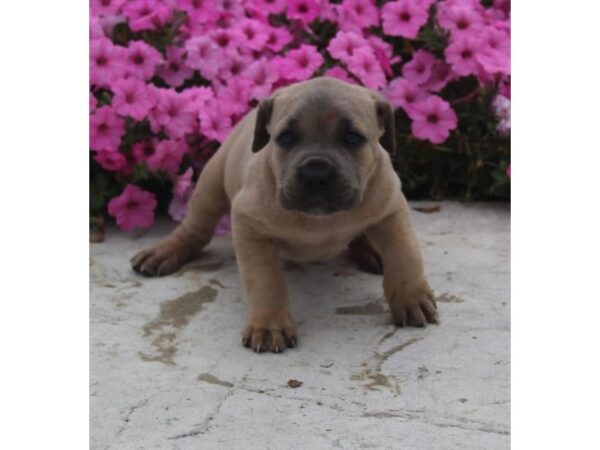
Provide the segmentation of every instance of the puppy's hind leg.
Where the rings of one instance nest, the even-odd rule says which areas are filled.
[[[131,260],[132,269],[144,275],[151,276],[163,276],[177,271],[182,265],[198,256],[203,248],[210,242],[215,228],[219,220],[229,210],[229,203],[223,186],[223,174],[224,158],[222,154],[217,153],[207,164],[201,174],[188,205],[188,211],[183,221],[162,241],[155,245],[136,254]]]
[[[383,266],[381,258],[369,240],[366,235],[362,234],[349,243],[349,248],[351,257],[357,264],[360,269],[366,272],[379,275],[383,274]]]

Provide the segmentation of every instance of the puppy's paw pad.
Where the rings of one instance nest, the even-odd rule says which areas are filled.
[[[258,353],[267,352],[281,353],[287,348],[293,348],[297,346],[297,337],[295,329],[292,325],[281,328],[256,328],[252,326],[248,326],[244,331],[242,337],[242,344],[247,347]]]

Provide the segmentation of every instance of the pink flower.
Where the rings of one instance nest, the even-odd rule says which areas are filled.
[[[121,141],[121,139],[125,132],[125,124],[124,120],[116,115],[113,109],[109,106],[103,106],[95,111],[90,117],[90,149],[97,150],[117,151]]]
[[[303,25],[307,25],[315,19],[319,14],[321,10],[321,6],[319,0],[289,0],[287,7],[287,16],[291,19],[299,20]]]
[[[243,42],[243,46],[253,51],[259,51],[263,50],[269,37],[268,33],[267,33],[263,24],[256,20],[252,19],[243,19],[238,23],[238,28],[245,37]]]
[[[171,15],[171,8],[159,0],[129,0],[123,8],[123,15],[129,19],[129,25],[132,31],[137,32],[147,30],[155,30],[163,27]]]
[[[154,222],[154,211],[157,205],[154,194],[142,190],[138,187],[134,185],[128,184],[123,191],[121,195],[112,199],[108,204],[108,211],[111,216],[115,217],[118,225],[123,230],[128,231],[137,228],[146,228],[151,226]]]
[[[184,156],[188,152],[189,148],[185,140],[164,140],[159,142],[155,147],[154,154],[146,159],[146,164],[150,170],[156,172],[161,171],[171,173],[176,173],[178,170]]]
[[[382,9],[383,30],[385,34],[392,36],[400,36],[412,39],[416,37],[421,27],[427,22],[429,5],[425,2],[410,0],[400,0],[391,2],[385,4]]]
[[[277,14],[281,12],[285,9],[288,0],[250,0],[246,2],[246,9],[250,9],[252,11],[257,10],[264,11],[265,14]]]
[[[218,80],[212,80],[217,83],[221,80],[227,82],[233,78],[237,77],[243,73],[247,69],[249,64],[254,60],[250,55],[234,54],[236,55],[232,55],[221,63],[218,70]]]
[[[161,63],[163,59],[160,53],[154,48],[142,41],[131,41],[127,47],[125,59],[127,64],[126,68],[126,75],[138,78],[145,81],[148,80],[154,76],[157,66]]]
[[[221,110],[226,111],[230,114],[239,115],[245,114],[249,108],[250,94],[252,87],[251,81],[245,78],[239,77],[233,77],[226,83],[215,84],[215,98],[219,100],[221,108]]]
[[[214,93],[212,89],[208,87],[203,86],[201,87],[194,87],[186,89],[181,93],[189,102],[192,110],[198,111],[206,106],[207,103],[214,98]]]
[[[450,66],[443,61],[439,60],[436,60],[431,70],[431,76],[422,87],[428,91],[434,92],[438,92],[442,90],[452,78],[451,70]]]
[[[470,35],[459,35],[458,37],[452,40],[446,49],[445,52],[446,61],[451,65],[454,72],[459,75],[464,76],[471,74],[477,74],[480,69],[480,65],[477,59],[477,54],[481,47],[481,42],[476,36]]]
[[[427,93],[415,84],[403,78],[396,78],[388,86],[384,93],[387,98],[394,107],[401,107],[410,115],[412,112],[415,104],[427,97]]]
[[[97,105],[97,100],[95,96],[91,91],[89,94],[89,110],[90,114],[96,109]]]
[[[292,36],[289,31],[284,28],[278,27],[270,27],[267,31],[267,36],[266,47],[271,50],[275,52],[279,52],[287,45],[292,41]]]
[[[219,12],[214,0],[176,0],[176,4],[178,8],[186,12],[190,18],[189,21],[194,24],[203,24],[214,21],[218,18]]]
[[[131,151],[132,156],[135,163],[139,163],[144,162],[155,154],[155,149],[158,142],[156,139],[150,139],[133,144]]]
[[[117,151],[112,151],[102,150],[96,152],[94,159],[100,166],[109,171],[115,172],[119,172],[123,173],[127,175],[131,174],[131,169],[125,156]]]
[[[219,142],[223,142],[231,130],[232,126],[232,122],[230,116],[223,114],[223,107],[216,100],[209,103],[209,105],[199,113],[200,125],[200,130],[202,134],[208,138]]]
[[[230,216],[227,214],[221,218],[216,227],[213,235],[220,236],[229,234],[231,230],[231,227]]]
[[[507,166],[506,173],[509,178],[511,177],[511,166],[510,164]]]
[[[454,37],[463,33],[471,33],[480,29],[483,24],[481,13],[473,4],[458,4],[454,3],[449,6],[440,8],[437,18],[440,26],[450,31]]]
[[[118,14],[121,8],[127,0],[90,0],[90,16],[100,16],[113,15]]]
[[[352,73],[367,87],[376,90],[382,87],[386,84],[386,78],[384,73],[378,60],[372,51],[363,48],[354,52],[354,55],[347,61],[348,70]]]
[[[344,0],[344,2],[339,6],[338,11],[340,18],[340,22],[351,22],[361,29],[379,25],[379,11],[372,0]]]
[[[500,73],[506,75],[510,75],[510,38],[508,33],[499,30],[494,27],[486,27],[481,34],[480,38],[483,43],[481,49],[476,54],[476,58],[486,72],[493,74]]]
[[[327,50],[332,57],[346,63],[354,54],[359,49],[365,48],[370,49],[368,42],[360,35],[354,32],[338,31],[336,35],[329,43]]]
[[[244,77],[249,80],[251,84],[250,93],[250,98],[258,100],[265,98],[273,91],[273,85],[279,80],[279,74],[277,69],[267,58],[261,58],[252,63],[244,74]]]
[[[112,90],[114,94],[112,102],[112,106],[115,112],[123,116],[129,116],[136,120],[141,121],[147,116],[149,111],[156,105],[157,101],[154,90],[148,88],[145,83],[135,78],[128,78],[116,81],[112,86]]]
[[[354,79],[350,77],[346,71],[342,68],[338,66],[335,66],[325,72],[324,75],[325,76],[339,79],[348,83],[354,84],[358,84],[358,82]]]
[[[90,84],[101,87],[109,87],[113,81],[123,76],[125,71],[123,62],[124,58],[124,51],[122,47],[115,46],[108,38],[98,38],[90,40]]]
[[[394,55],[394,51],[392,46],[378,37],[374,35],[368,37],[368,41],[376,56],[381,66],[386,74],[391,76],[393,74],[392,65],[397,63],[401,61],[401,57],[398,55]]]
[[[501,95],[497,95],[492,104],[495,112],[500,121],[498,125],[498,131],[502,134],[507,134],[510,132],[511,124],[511,100]]]
[[[199,70],[202,76],[210,81],[215,78],[221,65],[222,57],[219,48],[212,39],[206,36],[195,36],[186,41],[185,46],[187,53],[187,63],[189,67]]]
[[[151,126],[154,132],[158,132],[162,127],[169,137],[176,139],[182,138],[185,134],[193,132],[196,128],[197,124],[197,112],[194,110],[190,101],[187,97],[171,89],[158,89],[158,105],[153,109],[150,115]]]
[[[246,38],[244,34],[238,29],[216,29],[209,33],[210,37],[225,57],[236,56],[239,47]]]
[[[457,124],[457,116],[448,103],[437,96],[431,96],[426,99],[414,104],[411,112],[409,115],[413,121],[411,129],[414,136],[421,139],[427,139],[436,144],[442,143],[448,138],[450,131],[456,128]]]
[[[187,211],[187,205],[193,191],[194,185],[192,178],[193,174],[191,166],[186,172],[175,180],[172,191],[173,197],[168,210],[170,216],[176,221],[180,221],[184,218]]]
[[[280,73],[282,77],[289,80],[300,81],[310,78],[319,67],[323,64],[324,60],[323,58],[315,46],[303,44],[297,49],[289,51],[286,56],[281,62]]]
[[[416,84],[421,85],[427,82],[431,76],[433,67],[436,60],[434,55],[424,50],[418,50],[413,55],[413,59],[402,67],[402,74],[404,78]]]
[[[176,88],[182,85],[186,79],[190,78],[194,73],[193,69],[187,67],[184,59],[185,51],[183,48],[171,47],[167,47],[166,52],[166,59],[163,64],[158,67],[157,74],[160,77],[169,85]]]

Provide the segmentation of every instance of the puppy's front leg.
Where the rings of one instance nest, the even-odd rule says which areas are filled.
[[[399,326],[410,325],[420,327],[425,326],[427,322],[437,323],[437,308],[433,294],[424,274],[421,253],[411,225],[409,208],[403,195],[399,207],[396,212],[368,230],[366,234],[379,253],[383,261],[384,291],[391,310],[394,323]]]
[[[242,335],[242,343],[257,352],[270,351],[278,353],[288,347],[295,347],[297,342],[296,329],[291,317],[288,296],[287,283],[278,252],[278,245],[274,240],[259,234],[245,224],[237,222],[234,216],[233,230],[235,249],[248,303],[248,316],[246,326]]]

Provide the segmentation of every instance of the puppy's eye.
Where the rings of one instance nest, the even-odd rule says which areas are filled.
[[[349,131],[351,132],[346,132],[343,137],[344,143],[349,145],[352,146],[356,146],[364,142],[365,138],[361,135],[355,132]]]
[[[293,147],[296,141],[296,137],[292,133],[288,131],[284,131],[278,136],[277,141],[281,146],[288,149],[292,147]]]

